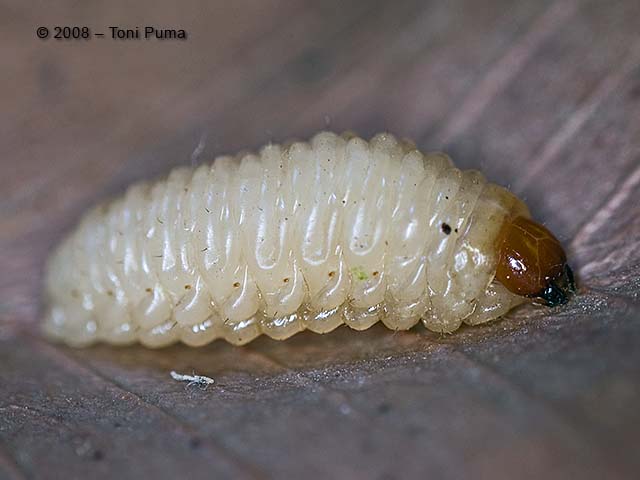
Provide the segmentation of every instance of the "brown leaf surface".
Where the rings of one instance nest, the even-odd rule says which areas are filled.
[[[516,0],[429,2],[246,0],[235,2],[144,2],[95,6],[66,2],[29,7],[17,1],[3,6],[0,54],[7,71],[0,81],[0,161],[2,165],[0,210],[0,478],[426,478],[632,478],[638,471],[640,379],[640,44],[638,1]],[[396,334],[377,326],[363,333],[341,328],[326,336],[304,333],[282,343],[262,338],[241,349],[218,342],[201,349],[176,346],[156,351],[136,347],[75,350],[48,343],[37,332],[42,263],[53,245],[91,203],[121,191],[129,183],[189,162],[200,140],[206,147],[199,161],[273,140],[307,136],[327,126],[335,130],[352,129],[365,136],[383,130],[414,138],[422,149],[447,149],[461,167],[482,169],[492,180],[511,186],[568,246],[582,286],[579,297],[557,312],[525,306],[500,322],[442,337],[420,329]],[[36,26],[85,25],[108,34],[108,25],[149,25],[188,29],[187,42],[116,41],[106,38],[80,42],[36,39]],[[171,380],[169,370],[211,376],[216,383],[205,390]]]

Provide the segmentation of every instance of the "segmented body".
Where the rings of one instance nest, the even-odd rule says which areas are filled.
[[[262,334],[281,340],[305,329],[324,334],[343,323],[356,330],[364,330],[380,320],[391,329],[409,329],[422,319],[427,329],[451,333],[463,323],[476,324],[496,318],[523,301],[494,280],[497,257],[496,237],[506,219],[529,213],[523,203],[505,189],[489,183],[476,171],[459,171],[443,153],[423,155],[411,144],[383,133],[366,142],[360,138],[323,132],[308,142],[265,146],[259,153],[217,158],[212,165],[174,169],[164,181],[132,185],[124,196],[90,211],[53,254],[48,265],[45,288],[48,305],[45,327],[48,334],[77,346],[99,341],[121,344],[138,341],[153,348],[181,340],[189,345],[203,345],[219,337],[241,345]]]

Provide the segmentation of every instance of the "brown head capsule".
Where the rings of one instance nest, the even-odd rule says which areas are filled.
[[[499,259],[495,278],[514,294],[542,300],[547,306],[555,306],[564,304],[568,301],[569,292],[575,292],[575,285],[572,272],[568,265],[564,250],[557,238],[545,227],[525,217],[518,216],[505,224],[501,233],[499,241]]]

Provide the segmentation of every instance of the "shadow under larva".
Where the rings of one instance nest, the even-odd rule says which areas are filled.
[[[460,171],[444,153],[421,153],[410,141],[398,140],[389,134],[377,134],[369,142],[352,135],[321,132],[307,142],[265,146],[257,153],[218,157],[211,165],[175,168],[163,181],[133,184],[122,197],[89,210],[76,228],[50,256],[44,282],[47,307],[44,329],[51,337],[79,347],[99,341],[115,344],[139,343],[155,348],[179,341],[198,347],[220,337],[235,345],[245,344],[263,333],[274,339],[285,339],[302,330],[325,334],[342,324],[363,331],[379,321],[392,330],[406,330],[420,322],[435,332],[454,332],[463,323],[474,325],[496,319],[528,299],[551,306],[564,304],[576,287],[561,244],[546,228],[532,220],[525,204],[505,188],[489,183],[479,171]]]

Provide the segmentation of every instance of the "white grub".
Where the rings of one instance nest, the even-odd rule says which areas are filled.
[[[451,333],[463,323],[476,324],[493,320],[524,300],[493,281],[498,258],[497,238],[506,218],[529,214],[524,204],[505,189],[491,184],[477,171],[461,171],[442,153],[422,154],[413,144],[384,133],[375,136],[368,142],[349,133],[339,135],[322,131],[308,142],[269,144],[256,153],[219,157],[211,164],[196,165],[205,146],[203,138],[193,154],[193,167],[177,167],[163,180],[132,185],[123,196],[92,209],[49,258],[45,282],[45,332],[76,347],[101,341],[119,345],[139,342],[154,349],[180,341],[191,346],[203,346],[219,338],[240,346],[263,334],[281,341],[303,330],[326,334],[343,323],[356,330],[365,330],[380,320],[391,330],[408,330],[420,321],[433,332]]]
[[[215,383],[214,379],[206,376],[198,375],[192,374],[194,375],[182,374],[178,373],[172,370],[169,375],[175,380],[178,381],[188,382],[186,386],[187,388],[191,386],[198,385],[203,389],[207,389],[209,385],[211,385]]]

